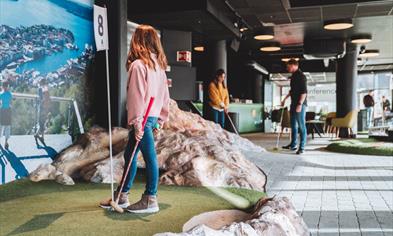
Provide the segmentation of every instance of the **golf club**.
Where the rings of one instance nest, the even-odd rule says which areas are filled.
[[[232,120],[227,112],[225,112],[226,115],[231,124],[232,127],[236,134],[239,135],[239,134]]]
[[[120,197],[120,193],[124,186],[125,181],[127,177],[129,170],[135,154],[140,141],[136,141],[133,151],[131,155],[130,160],[124,174],[119,190],[119,192],[116,197],[115,201],[111,200],[110,204],[114,210],[120,213],[123,213],[124,211],[125,210],[118,205],[118,204]],[[142,129],[143,131],[146,124],[149,113],[154,101],[154,97],[151,97],[145,114],[143,118],[142,127]]]

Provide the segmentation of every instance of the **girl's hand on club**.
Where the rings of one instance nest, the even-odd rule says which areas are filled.
[[[160,131],[160,129],[156,128],[154,128],[153,131],[154,135],[157,135]]]
[[[135,130],[135,137],[136,141],[140,141],[142,138],[144,134],[145,133],[141,130]]]
[[[161,125],[158,123],[156,123],[153,129],[154,136],[155,135],[156,135],[160,132],[161,128]]]

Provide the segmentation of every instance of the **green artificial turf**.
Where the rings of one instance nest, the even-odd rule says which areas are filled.
[[[366,138],[362,139],[352,139],[336,141],[332,143],[327,146],[327,150],[335,152],[356,154],[369,155],[389,156],[393,156],[393,143],[381,142],[374,139]]]
[[[360,135],[368,135],[368,131],[358,131],[357,134]]]
[[[140,215],[128,213],[121,214],[98,208],[98,202],[110,196],[110,186],[104,184],[78,183],[73,186],[64,186],[51,181],[46,181],[35,183],[26,180],[22,180],[0,186],[0,235],[139,235],[150,235],[161,232],[181,232],[183,224],[193,216],[203,212],[222,209],[233,209],[234,207],[229,203],[215,195],[206,188],[198,187],[159,186],[158,196],[160,207],[160,212],[156,214],[149,214]],[[244,190],[233,188],[226,188],[231,192],[239,195],[254,203],[260,198],[264,196],[264,193],[248,190]],[[132,203],[138,200],[144,189],[144,184],[139,180],[134,186],[129,197]]]

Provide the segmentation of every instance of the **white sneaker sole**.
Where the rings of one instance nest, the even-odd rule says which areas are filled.
[[[122,204],[119,204],[119,208],[120,207],[124,209],[127,208],[130,204],[131,203],[126,203]],[[101,208],[107,209],[111,209],[112,207],[113,206],[100,205]]]
[[[138,210],[132,210],[126,209],[128,212],[133,213],[141,214],[146,213],[155,213],[159,211],[159,207],[153,207],[155,208],[150,208]]]

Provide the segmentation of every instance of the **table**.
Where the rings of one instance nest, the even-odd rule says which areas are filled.
[[[306,121],[306,123],[307,131],[311,131],[312,137],[313,140],[314,138],[314,134],[315,132],[320,136],[318,137],[322,137],[322,133],[323,135],[324,133],[323,127],[325,123],[324,121],[316,120],[308,120],[310,121]]]

